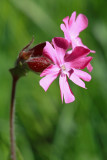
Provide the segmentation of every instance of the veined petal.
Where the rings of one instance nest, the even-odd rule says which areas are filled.
[[[76,15],[76,11],[74,11],[71,16],[69,20],[69,28],[70,28],[72,24],[73,26],[74,21],[75,23]]]
[[[63,102],[64,90],[64,80],[62,76],[60,74],[59,81],[60,89],[62,104]]]
[[[77,46],[79,47],[75,47],[71,54],[67,54],[64,58],[66,62],[69,62],[80,58],[85,56],[89,54],[90,50],[81,46]]]
[[[64,65],[67,71],[68,71],[72,70],[73,66],[72,68],[72,62],[65,62]]]
[[[79,34],[80,32],[86,28],[87,28],[88,24],[88,20],[86,16],[82,14],[79,14],[77,17],[77,18],[75,22],[75,24],[74,22],[70,29],[71,36],[75,37],[76,38]]]
[[[67,40],[64,38],[58,37],[56,37],[52,39],[52,42],[56,51],[57,55],[57,60],[59,63],[60,64],[64,63],[64,59],[65,53],[68,48],[69,44]]]
[[[57,74],[59,72],[60,68],[56,65],[52,65],[54,64],[51,65],[44,70],[40,75],[40,77],[45,76],[49,74]]]
[[[78,46],[83,46],[81,47],[87,48],[82,42],[81,38],[77,37],[77,38],[72,39],[71,43],[72,41],[72,49],[73,49]]]
[[[71,65],[71,68],[80,69],[84,69],[90,62],[93,58],[90,56],[88,57],[83,57],[73,61],[69,62],[70,63],[69,66]]]
[[[69,76],[70,80],[71,80],[76,84],[81,87],[84,88],[85,88],[85,83],[74,73],[72,73],[70,77]]]
[[[76,22],[77,28],[78,26],[77,30],[77,34],[83,30],[88,27],[88,20],[86,16],[82,14],[79,14],[77,17]]]
[[[68,28],[69,18],[69,16],[68,16],[64,18],[63,21],[64,22],[66,27]]]
[[[57,64],[57,55],[55,50],[49,42],[46,42],[46,45],[43,50],[43,55],[49,58],[56,64]]]
[[[78,46],[81,46],[87,49],[89,49],[91,53],[95,53],[95,51],[94,50],[90,50],[86,45],[83,44],[81,38],[77,37],[77,38],[72,39],[72,49],[73,49]]]
[[[70,34],[68,30],[63,23],[62,25],[61,23],[60,27],[61,29],[64,33],[65,39],[67,39],[70,44],[71,40]]]
[[[61,94],[62,103],[63,101],[63,95],[64,97],[65,103],[69,103],[74,101],[75,99],[75,98],[69,86],[66,75],[61,76],[61,74],[59,78],[59,82]]]
[[[89,63],[87,66],[88,71],[91,72],[93,69],[92,65]]]
[[[91,79],[91,75],[84,71],[76,69],[74,69],[75,76],[76,74],[77,76],[85,81],[90,81]]]
[[[60,27],[63,32],[65,32],[67,30],[64,24],[61,24]]]
[[[54,48],[59,51],[60,48],[66,51],[67,50],[69,45],[67,40],[64,38],[60,37],[56,37],[52,39],[53,45],[54,43]]]
[[[86,28],[87,28],[88,24],[88,20],[86,16],[82,14],[79,14],[76,19],[76,12],[73,12],[70,18],[68,17],[64,18],[63,20],[64,24],[61,24],[60,27],[61,29],[64,33],[65,39],[67,39],[69,43],[70,48],[72,45],[72,49],[73,49],[77,46],[82,46],[88,49],[88,47],[84,45],[79,37],[78,37],[80,32]],[[95,51],[94,50],[90,50],[90,52],[95,53]]]
[[[39,81],[40,86],[46,91],[47,91],[47,90],[51,84],[58,76],[58,74],[50,74],[46,76]]]

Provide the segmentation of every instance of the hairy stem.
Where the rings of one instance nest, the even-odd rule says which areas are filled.
[[[15,145],[15,138],[14,127],[14,123],[15,109],[15,98],[16,86],[18,78],[14,77],[13,76],[12,88],[11,95],[11,99],[10,114],[10,143],[11,147],[10,145],[11,149],[11,160],[16,160],[16,156]]]

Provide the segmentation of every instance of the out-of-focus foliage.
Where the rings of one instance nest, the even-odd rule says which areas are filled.
[[[34,44],[48,40],[49,42],[54,36],[59,36],[63,37],[63,32],[59,29],[63,18],[69,15],[70,16],[73,11],[77,11],[77,14],[82,13],[88,17],[89,25],[87,29],[80,34],[84,43],[91,49],[96,50],[96,54],[91,55],[95,57],[92,62],[94,69],[91,74],[92,78],[91,82],[86,84],[87,90],[82,89],[70,82],[70,84],[76,98],[75,102],[68,104],[62,104],[61,101],[58,80],[54,81],[46,93],[44,91],[39,85],[40,77],[34,73],[29,73],[27,77],[21,78],[17,85],[16,102],[16,113],[15,120],[16,128],[15,126],[18,159],[21,160],[91,160],[107,160],[107,7],[107,2],[104,0],[95,1],[91,0],[86,1],[84,0],[14,0],[0,0],[0,160],[8,160],[10,156],[9,124],[9,119],[10,97],[12,79],[8,70],[9,68],[13,67],[16,58],[19,52],[32,38],[34,35],[35,39]]]

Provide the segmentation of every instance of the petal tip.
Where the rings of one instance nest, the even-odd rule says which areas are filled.
[[[71,100],[70,98],[68,101],[68,99],[66,100],[65,98],[65,102],[66,104],[71,103],[75,101],[75,97],[73,95]]]
[[[43,84],[43,80],[42,78],[39,82],[39,85],[43,88],[45,92],[47,91],[48,87],[45,87]]]
[[[63,21],[65,24],[68,22],[69,16],[68,16],[64,18]]]

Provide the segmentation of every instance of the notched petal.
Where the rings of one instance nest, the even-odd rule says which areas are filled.
[[[94,57],[88,56],[90,57],[85,57],[75,60],[71,62],[71,66],[76,69],[84,69],[86,66],[87,68],[87,66],[93,58]]]
[[[90,50],[81,46],[76,46],[78,47],[75,47],[71,54],[67,54],[64,58],[66,62],[69,62],[77,59],[85,56],[89,54]]]

